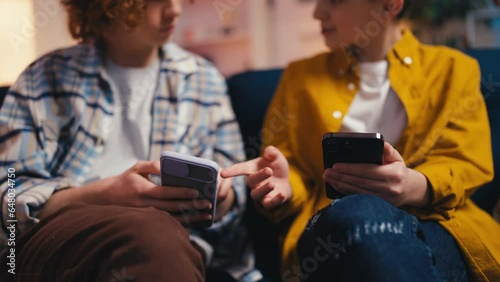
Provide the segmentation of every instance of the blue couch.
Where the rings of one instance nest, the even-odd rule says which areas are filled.
[[[0,106],[2,105],[4,97],[5,97],[5,95],[7,92],[9,88],[7,87],[0,87]]]
[[[281,69],[260,71],[251,71],[236,75],[228,79],[228,87],[235,113],[240,125],[248,159],[256,157],[260,146],[260,132],[266,110],[277,86],[282,73]],[[481,188],[472,195],[472,199],[483,209],[491,213],[500,195],[500,147],[500,68],[498,64],[500,60],[500,50],[472,50],[467,53],[479,61],[482,74],[482,90],[487,106],[491,126],[493,150],[496,177],[493,182]],[[251,200],[247,206],[245,221],[250,231],[257,257],[257,265],[272,281],[279,281],[279,261],[278,242],[283,234],[279,233],[280,228],[272,225],[255,211]],[[477,141],[481,143],[481,137],[477,136]],[[287,222],[282,224],[286,226]]]

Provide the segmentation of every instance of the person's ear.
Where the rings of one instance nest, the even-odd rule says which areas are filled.
[[[386,3],[385,9],[388,13],[389,12],[393,19],[397,17],[402,11],[404,7],[405,1],[406,0],[387,0]]]

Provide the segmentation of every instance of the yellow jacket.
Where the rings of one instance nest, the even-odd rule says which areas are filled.
[[[408,30],[388,55],[389,69],[388,74],[392,87],[402,101],[408,116],[408,125],[395,147],[401,153],[408,167],[423,173],[432,185],[432,204],[426,209],[408,209],[420,219],[435,219],[454,236],[466,258],[471,278],[476,281],[492,281],[500,279],[500,225],[473,203],[468,197],[480,186],[492,180],[493,170],[489,124],[485,104],[480,91],[480,72],[477,62],[461,53],[448,48],[423,45]],[[274,221],[279,221],[292,217],[292,223],[284,238],[282,251],[283,271],[299,265],[296,249],[296,244],[310,217],[318,210],[329,204],[322,179],[323,171],[321,137],[324,132],[334,132],[340,129],[342,118],[338,112],[345,114],[358,90],[359,78],[355,58],[346,52],[338,50],[294,63],[285,70],[279,87],[269,107],[262,132],[264,146],[275,145],[285,154],[290,164],[290,179],[294,193],[290,202],[268,215]]]

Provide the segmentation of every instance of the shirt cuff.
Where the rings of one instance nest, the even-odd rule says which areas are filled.
[[[213,257],[214,251],[211,245],[201,238],[195,235],[190,235],[190,241],[197,246],[199,250],[203,252],[202,255],[204,259],[205,266],[209,266],[211,264]]]

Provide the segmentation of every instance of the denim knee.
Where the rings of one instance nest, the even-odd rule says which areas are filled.
[[[352,195],[334,201],[311,218],[306,228],[305,233],[311,233],[317,236],[332,236],[332,238],[344,239],[352,243],[360,238],[379,234],[403,234],[416,233],[418,222],[415,217],[397,208],[388,202],[378,197],[367,195]]]
[[[378,197],[366,195],[353,195],[336,200],[312,217],[298,242],[298,252],[301,263],[301,273],[306,281],[331,281],[333,272],[337,281],[401,281],[409,279],[413,281],[437,281],[437,273],[432,267],[432,255],[430,249],[418,236],[418,221],[416,217],[404,211],[397,208],[388,202]],[[400,269],[392,269],[399,261],[400,257],[422,262],[413,269],[411,265],[406,265]],[[406,274],[408,267],[414,270],[407,272],[415,276],[413,280]]]

